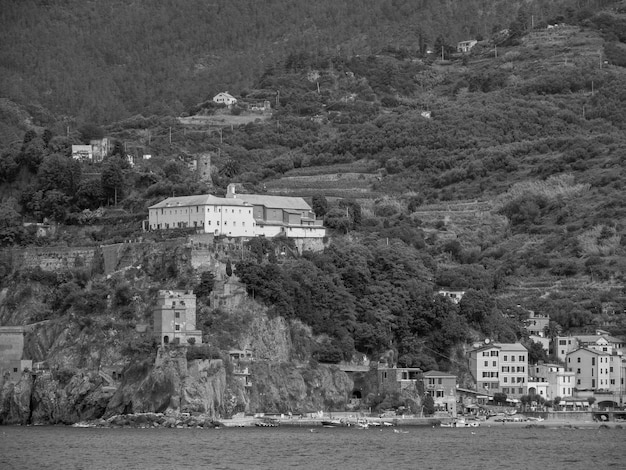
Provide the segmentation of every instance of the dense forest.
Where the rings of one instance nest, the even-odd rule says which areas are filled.
[[[316,2],[277,0],[269,2],[216,0],[211,2],[173,0],[150,2],[64,0],[60,2],[37,0],[18,1],[4,0],[0,12],[0,75],[4,97],[24,106],[46,126],[62,117],[69,123],[108,123],[137,114],[175,115],[220,91],[229,90],[237,93],[254,84],[259,75],[291,53],[305,52],[315,55],[338,54],[344,56],[375,53],[389,46],[423,52],[438,41],[451,45],[461,40],[490,35],[492,31],[508,27],[520,6],[529,22],[545,23],[559,12],[572,15],[576,8],[592,8],[611,2],[599,0],[526,1],[516,0],[385,0],[321,0]]]
[[[495,1],[227,2],[74,2],[62,2],[3,2],[1,44],[13,37],[13,47],[1,47],[3,151],[0,157],[0,241],[4,247],[112,243],[143,236],[140,227],[148,206],[166,197],[211,192],[222,196],[228,183],[240,183],[245,191],[304,196],[329,229],[330,242],[325,252],[279,255],[286,241],[252,240],[246,245],[249,256],[234,263],[233,273],[244,283],[251,297],[267,305],[271,314],[304,322],[326,341],[314,355],[329,363],[350,358],[356,351],[374,355],[394,347],[402,365],[449,369],[462,353],[462,344],[486,338],[502,341],[524,340],[537,360],[543,353],[529,342],[520,325],[529,309],[552,316],[551,333],[605,328],[616,334],[624,334],[625,211],[623,202],[626,90],[626,7],[622,1]],[[130,282],[92,283],[82,277],[44,276],[40,273],[12,273],[2,265],[2,287],[43,280],[48,290],[47,307],[33,313],[33,320],[60,318],[72,311],[81,318],[90,310],[124,312],[125,321],[133,316],[130,299],[143,294],[145,286]],[[244,102],[272,101],[272,116],[214,130],[185,125],[178,116],[251,116],[244,103],[229,110],[211,103],[214,92],[229,90]],[[210,275],[184,273],[169,265],[144,273],[150,284],[210,290]],[[70,146],[107,135],[117,140],[111,156],[101,163],[80,163],[70,158]],[[215,170],[210,182],[199,181],[189,164],[197,153],[211,151]],[[204,332],[228,327],[223,314],[200,298]],[[22,222],[54,221],[66,229],[49,238],[37,238],[35,228]],[[467,291],[459,305],[434,295],[440,287]],[[467,38],[480,39],[469,54],[458,54],[452,44]],[[128,162],[129,145],[153,156]],[[24,294],[20,287],[8,296],[14,303]]]

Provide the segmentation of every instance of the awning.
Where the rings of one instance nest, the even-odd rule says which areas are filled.
[[[489,396],[479,395],[475,398],[480,399],[489,399]]]
[[[582,402],[576,402],[576,406],[583,407],[586,405]]]

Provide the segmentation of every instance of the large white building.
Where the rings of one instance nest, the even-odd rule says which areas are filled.
[[[255,237],[255,225],[252,206],[239,199],[220,198],[212,195],[200,195],[196,196],[172,197],[149,207],[149,230],[164,230],[178,228],[195,228],[200,229],[205,233],[238,237]]]
[[[165,230],[179,228],[194,228],[199,231],[231,237],[252,237],[259,236],[272,237],[281,235],[292,238],[322,238],[326,235],[322,220],[317,220],[309,205],[302,198],[245,194],[236,194],[234,185],[229,185],[227,198],[222,198],[211,195],[185,196],[169,198],[149,207],[148,230]]]
[[[510,397],[518,397],[527,394],[528,372],[528,351],[521,343],[494,343],[484,345],[469,352],[470,364],[470,369],[479,389],[483,389],[492,394],[498,392],[503,393]]]

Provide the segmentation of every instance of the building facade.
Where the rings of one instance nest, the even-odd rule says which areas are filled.
[[[230,95],[227,90],[226,92],[221,92],[214,96],[213,100],[214,102],[219,104],[223,104],[230,107],[232,105],[237,103],[237,99],[231,95]]]
[[[469,352],[470,369],[479,389],[483,389],[490,393],[503,393],[510,397],[518,397],[527,393],[528,373],[528,351],[521,343],[494,343],[484,345]]]
[[[586,348],[611,354],[614,352],[623,352],[626,348],[626,341],[606,334],[598,334],[594,335],[556,336],[556,347],[555,351],[559,360],[565,362],[568,354],[571,352],[581,348]]]
[[[187,344],[192,337],[194,345],[202,343],[202,332],[196,329],[196,295],[191,291],[177,291],[161,290],[158,294],[156,306],[153,313],[154,327],[154,334],[158,339],[162,345],[171,344]]]
[[[415,390],[420,379],[422,374],[422,370],[418,368],[384,367],[379,367],[377,371],[379,392],[382,393],[392,393],[401,391],[407,389]]]
[[[575,386],[575,374],[562,365],[547,363],[541,363],[536,365],[530,366],[529,391],[530,395],[536,394],[542,396],[547,400],[552,400],[557,396],[563,398],[574,396]],[[545,383],[545,396],[540,392],[544,390]]]
[[[449,413],[455,418],[457,414],[456,404],[457,402],[457,392],[456,394],[457,378],[455,375],[432,370],[424,373],[421,379],[426,393],[430,394],[434,402],[436,411],[444,411]]]
[[[252,211],[252,206],[241,200],[222,198],[210,195],[200,195],[198,196],[172,197],[150,207],[148,225],[150,230],[164,230],[178,228],[195,228],[206,233],[236,237],[255,237],[255,223]]]
[[[302,198],[243,194],[235,194],[235,185],[230,185],[226,199],[210,195],[187,196],[168,198],[150,207],[146,229],[152,230],[165,230],[179,228],[193,228],[201,232],[232,237],[252,237],[259,236],[272,237],[280,235],[291,238],[308,238],[319,239],[325,237],[326,233],[322,220],[317,220],[310,206]]]
[[[0,328],[0,383],[6,380],[13,382],[19,381],[22,373],[27,370],[32,370],[32,360],[23,359],[24,351],[24,328],[21,326],[5,326]]]

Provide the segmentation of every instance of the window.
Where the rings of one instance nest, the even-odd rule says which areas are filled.
[[[566,340],[559,340],[559,345],[566,345]]]
[[[436,397],[439,398],[443,398],[444,396],[444,391],[442,390],[437,390],[436,393]]]
[[[494,356],[498,356],[498,351],[491,351],[491,354],[489,355]]]
[[[592,366],[595,366],[595,357],[592,357]]]
[[[519,357],[519,362],[525,362],[525,356],[521,355]]]
[[[233,224],[233,226],[236,226],[236,221],[234,221]]]
[[[577,374],[580,374],[581,373],[581,369],[579,367],[577,370]]]
[[[175,312],[175,318],[180,318],[180,312]]]
[[[579,363],[581,362],[581,358],[579,356],[577,359],[578,364]]]
[[[503,377],[503,382],[505,383],[509,382],[508,381],[507,377]]]
[[[487,367],[488,367],[488,361],[484,361],[484,366]]]
[[[483,357],[488,356],[489,356],[489,353],[487,351],[483,351],[482,354]]]
[[[175,330],[178,331],[180,330],[180,325],[178,324],[175,325]]]
[[[442,378],[438,378],[438,384],[440,384],[441,386],[442,382]]]
[[[502,360],[507,361],[508,361],[508,356],[506,355],[504,355],[504,359]]]
[[[211,221],[209,219],[208,223],[209,227],[211,225]]]
[[[227,225],[227,221],[224,221],[223,225],[226,226]]]
[[[18,372],[18,368],[13,368],[13,372],[15,373]]]
[[[493,361],[492,364],[493,367],[497,367],[497,362],[495,361]]]
[[[592,379],[592,388],[595,388],[595,379]]]

